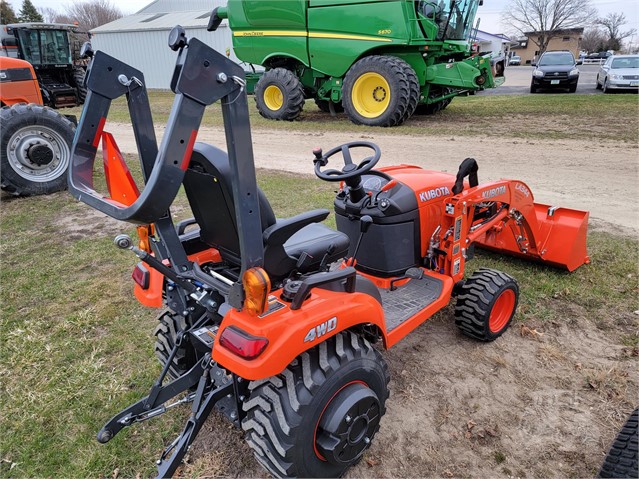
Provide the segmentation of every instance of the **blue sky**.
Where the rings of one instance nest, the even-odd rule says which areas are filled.
[[[591,0],[591,4],[599,11],[600,16],[604,16],[611,12],[623,12],[628,22],[626,29],[635,27],[639,30],[639,2],[630,0]],[[480,29],[493,33],[499,33],[507,31],[507,27],[501,24],[500,18],[503,11],[509,0],[484,0],[484,5],[480,7],[478,16],[481,18]],[[150,0],[110,0],[126,13],[133,13],[151,2]],[[62,2],[59,0],[31,0],[36,7],[48,7],[60,10],[62,6],[71,2]],[[21,7],[22,0],[9,0],[16,11]],[[635,37],[635,42],[639,37],[639,35]]]

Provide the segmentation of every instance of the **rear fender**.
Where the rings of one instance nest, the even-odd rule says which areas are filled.
[[[280,373],[299,355],[340,332],[362,324],[373,324],[380,330],[385,344],[386,340],[383,311],[379,301],[367,294],[359,292],[351,293],[336,292],[319,288],[315,288],[299,310],[290,310],[290,303],[279,300],[282,290],[275,291],[269,298],[269,311],[259,317],[252,316],[244,311],[230,310],[224,317],[214,344],[212,358],[221,366],[245,379],[258,380],[270,377]],[[241,358],[219,344],[219,340],[225,329],[231,325],[251,335],[268,339],[268,344],[263,353],[251,361]]]

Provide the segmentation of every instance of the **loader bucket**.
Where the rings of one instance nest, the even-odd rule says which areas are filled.
[[[522,252],[517,240],[518,235],[513,232],[519,228],[512,226],[490,231],[476,242],[479,247],[498,252],[540,262],[548,265],[573,271],[580,266],[590,262],[586,247],[587,231],[589,212],[557,207],[534,203],[534,218],[524,218],[530,228],[537,248],[529,247],[527,252]],[[528,239],[532,246],[532,237]]]

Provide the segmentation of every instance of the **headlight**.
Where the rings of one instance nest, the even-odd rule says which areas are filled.
[[[9,75],[8,74],[8,70],[0,70],[0,80],[2,80],[7,79]]]
[[[533,76],[538,77],[542,77],[544,76],[544,72],[538,69],[535,69],[533,72]]]
[[[621,75],[616,75],[614,74],[610,75],[610,77],[612,80],[623,80],[623,76]]]
[[[579,74],[579,70],[575,68],[576,69],[572,69],[569,73],[569,76],[578,76]]]

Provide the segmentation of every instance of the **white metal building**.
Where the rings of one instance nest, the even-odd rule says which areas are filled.
[[[216,32],[207,32],[206,29],[213,7],[226,5],[226,0],[156,0],[135,14],[120,19],[93,29],[91,42],[94,50],[101,50],[142,71],[148,88],[168,89],[177,54],[168,47],[168,36],[171,29],[178,24],[184,27],[189,38],[197,38],[223,54],[230,54],[231,59],[238,61],[233,53],[231,32],[225,19]]]

